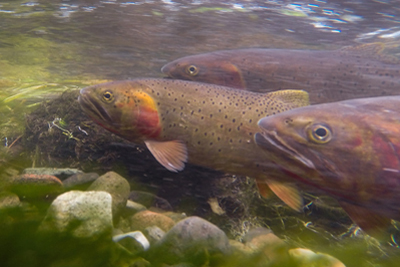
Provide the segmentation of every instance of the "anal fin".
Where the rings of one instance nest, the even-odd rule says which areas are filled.
[[[150,140],[152,141],[144,141],[147,147],[160,164],[164,166],[167,169],[173,172],[177,172],[183,170],[185,166],[185,162],[187,162],[188,157],[187,148],[185,144],[181,141],[177,140],[161,142]]]

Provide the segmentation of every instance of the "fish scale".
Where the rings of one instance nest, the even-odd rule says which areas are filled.
[[[179,80],[163,79],[135,79],[135,80],[111,82],[88,87],[81,90],[79,101],[84,111],[95,121],[105,128],[135,143],[145,143],[154,156],[163,166],[172,171],[182,170],[186,161],[194,164],[229,173],[250,176],[260,180],[266,180],[272,178],[273,166],[264,173],[261,167],[268,159],[268,154],[254,143],[254,134],[258,129],[257,122],[260,118],[309,104],[307,92],[296,90],[288,90],[263,94],[214,85]]]

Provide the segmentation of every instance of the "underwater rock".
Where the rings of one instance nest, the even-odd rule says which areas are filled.
[[[151,244],[153,244],[162,239],[165,234],[165,233],[163,230],[156,226],[150,226],[145,229],[144,233],[149,240]]]
[[[123,212],[122,216],[131,216],[141,211],[147,210],[146,209],[146,207],[141,204],[135,202],[130,200],[127,200],[126,206]]]
[[[206,262],[210,255],[215,254],[231,254],[231,249],[230,244],[228,239],[224,232],[215,225],[197,216],[192,216],[178,222],[155,246],[155,253],[160,253],[161,251],[163,255],[162,259],[164,263],[171,264],[182,262]]]
[[[145,206],[148,208],[153,207],[159,208],[166,211],[170,211],[173,210],[171,205],[170,204],[166,199],[159,197],[154,194],[142,191],[131,191],[129,197],[129,199]]]
[[[112,240],[117,243],[118,243],[127,249],[132,253],[138,253],[142,251],[148,250],[150,246],[150,244],[146,237],[139,231],[133,231],[135,232],[124,233],[126,234],[121,234],[113,236]]]
[[[342,262],[335,258],[329,255],[322,253],[316,253],[308,249],[298,248],[294,248],[296,249],[290,249],[288,254],[300,264],[296,266],[305,267],[313,266],[330,267],[345,267],[345,266]]]
[[[43,174],[24,174],[20,175],[14,176],[8,180],[10,186],[9,190],[17,194],[18,196],[28,198],[33,198],[44,197],[48,195],[57,195],[63,191],[63,183],[56,176]]]
[[[65,233],[63,232],[70,232],[75,237],[80,238],[84,238],[103,235],[111,235],[113,226],[112,217],[112,198],[110,194],[106,192],[89,191],[85,192],[77,191],[69,191],[57,197],[52,203],[48,210],[45,218],[38,229],[42,231]]]
[[[260,227],[249,231],[244,238],[246,247],[249,248],[255,252],[261,252],[265,255],[268,260],[272,261],[279,257],[286,254],[287,248],[286,243],[278,237],[269,229],[264,228]]]
[[[95,181],[91,185],[88,189],[90,191],[104,191],[110,193],[112,197],[112,207],[113,215],[115,216],[121,212],[125,208],[128,198],[130,191],[130,186],[127,180],[118,174],[111,171],[101,176]]]
[[[50,175],[55,176],[61,179],[64,179],[70,176],[78,173],[82,173],[82,171],[77,169],[69,168],[25,168],[22,173],[25,174],[47,175]]]
[[[169,212],[165,212],[161,213],[165,216],[166,216],[170,218],[176,223],[188,217],[187,216],[185,213],[179,213],[168,211]]]
[[[130,218],[131,224],[131,230],[134,231],[136,230],[143,231],[148,227],[151,226],[156,226],[166,232],[172,228],[175,224],[173,220],[170,218],[164,215],[154,212],[146,210],[137,213]]]
[[[85,190],[89,187],[92,182],[96,180],[99,176],[97,173],[76,173],[63,181],[64,187],[69,190]]]
[[[17,207],[21,205],[19,197],[15,194],[10,192],[4,191],[2,192],[0,192],[0,209]]]

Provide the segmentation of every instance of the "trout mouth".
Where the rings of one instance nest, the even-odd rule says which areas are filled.
[[[276,150],[283,153],[293,159],[301,163],[311,169],[316,169],[312,161],[299,152],[288,144],[285,140],[281,138],[275,130],[269,130],[263,129],[263,132],[255,134],[255,140],[256,144],[265,149],[273,151]]]
[[[84,89],[82,89],[78,98],[78,101],[81,107],[84,111],[84,112],[88,114],[89,117],[96,121],[100,121],[112,123],[113,120],[104,107],[89,95],[85,94],[83,90]]]

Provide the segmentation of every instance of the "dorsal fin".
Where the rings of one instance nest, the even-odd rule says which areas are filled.
[[[280,90],[267,93],[267,97],[275,100],[279,100],[286,103],[282,106],[283,110],[276,110],[277,113],[280,112],[291,109],[307,106],[310,104],[309,99],[309,95],[306,91],[302,90],[297,90],[289,89],[285,90]]]
[[[147,140],[145,143],[147,147],[160,164],[164,166],[167,169],[171,171],[176,172],[183,170],[185,166],[185,162],[187,162],[188,157],[187,148],[185,144],[181,141],[177,140],[161,142]]]

